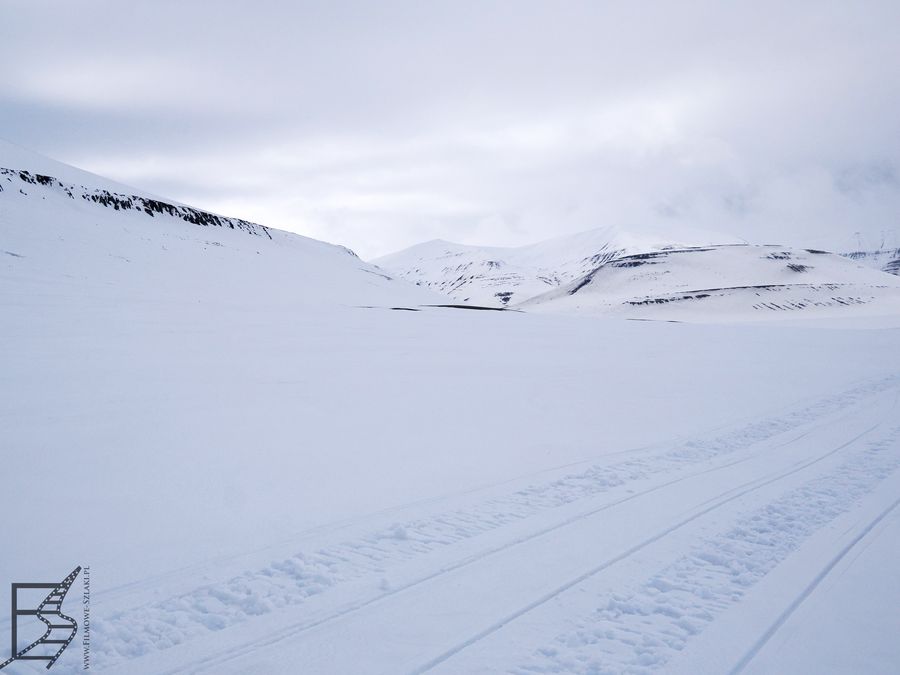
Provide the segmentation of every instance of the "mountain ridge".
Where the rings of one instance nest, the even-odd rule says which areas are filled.
[[[647,238],[641,239],[626,234],[615,228],[603,228],[564,236],[519,247],[494,247],[465,245],[438,239],[420,243],[402,251],[375,259],[372,263],[412,282],[445,293],[456,301],[500,307],[510,306],[585,275],[601,264],[626,253],[644,250],[656,250],[664,245]]]
[[[222,303],[262,288],[305,306],[338,303],[343,305],[388,306],[439,303],[443,297],[396,279],[358,258],[349,248],[199,209],[118,184],[3,141],[0,145],[0,261],[14,283],[29,287],[42,277],[72,278],[68,285],[100,284],[99,289],[127,288],[144,293],[143,286],[152,282],[174,293]]]
[[[458,302],[510,307],[530,311],[602,314],[626,317],[652,318],[676,315],[688,320],[713,320],[729,318],[764,318],[767,311],[813,314],[840,312],[847,307],[855,307],[854,311],[876,311],[884,302],[893,303],[893,288],[899,285],[896,277],[887,274],[894,263],[869,254],[836,255],[826,251],[774,245],[728,242],[724,236],[717,241],[687,244],[634,239],[610,227],[514,248],[468,246],[435,239],[374,261],[395,275],[444,293]],[[701,301],[689,310],[682,309],[687,300]],[[707,307],[710,316],[701,316]],[[728,295],[729,301],[716,300]]]

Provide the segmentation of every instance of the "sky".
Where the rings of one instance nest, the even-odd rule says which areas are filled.
[[[471,244],[513,246],[605,226],[686,243],[699,238],[803,245],[846,250],[900,241],[900,1],[683,2],[547,1],[318,2],[143,0],[0,0],[0,136],[62,161],[182,202],[348,246],[367,259],[435,238]]]

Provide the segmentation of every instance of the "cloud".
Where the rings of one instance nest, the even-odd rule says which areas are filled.
[[[856,235],[900,228],[896,167],[900,161],[900,49],[894,35],[900,12],[897,2],[813,3],[385,2],[288,3],[264,0],[210,4],[195,1],[49,3],[8,1],[0,43],[0,134],[98,173],[188,202],[340,243],[371,257],[433,237],[475,243],[515,245],[612,223],[636,231],[672,235],[698,228],[752,240],[839,247]]]

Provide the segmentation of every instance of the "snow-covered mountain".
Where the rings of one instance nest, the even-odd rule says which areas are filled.
[[[531,311],[574,312],[630,317],[704,321],[839,316],[846,314],[900,315],[900,279],[830,253],[818,250],[742,244],[738,245],[679,248],[618,257],[601,265],[580,279],[521,303],[519,307]]]
[[[168,293],[186,302],[234,302],[250,296],[262,306],[274,295],[299,307],[340,303],[350,305],[415,305],[442,300],[437,294],[396,279],[358,258],[349,249],[180,204],[113,182],[0,140],[0,258],[8,284],[22,285],[18,292],[27,297],[50,277],[66,278],[68,291],[76,295],[89,285],[92,293],[121,294],[125,288],[135,288],[146,294],[148,280],[152,280],[154,293]]]
[[[372,262],[391,273],[425,287],[439,291],[462,303],[497,307],[510,306],[582,277],[603,263],[629,252],[652,250],[658,247],[650,240],[642,240],[625,235],[613,227],[588,231],[517,248],[468,246],[439,240],[429,241],[377,259]]]
[[[887,273],[900,276],[900,248],[884,248],[868,251],[854,251],[841,254],[850,259]]]
[[[897,279],[873,268],[871,259],[854,261],[820,250],[743,244],[682,245],[634,240],[611,228],[583,233],[519,248],[483,248],[433,241],[375,260],[383,269],[426,287],[439,290],[460,302],[535,311],[601,314],[634,318],[675,318],[705,321],[752,320],[862,314],[891,315],[899,312]]]
[[[847,237],[837,249],[845,257],[876,269],[895,275],[900,275],[900,229],[885,228],[875,237],[871,232],[869,235],[859,232]]]

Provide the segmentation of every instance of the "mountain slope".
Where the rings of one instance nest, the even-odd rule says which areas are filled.
[[[88,186],[93,189],[104,190],[117,193],[138,195],[150,198],[158,198],[150,193],[123,184],[64,163],[15,144],[0,137],[0,167],[53,177],[62,182]]]
[[[887,273],[900,276],[900,248],[885,248],[868,251],[856,251],[840,254],[850,259]]]
[[[900,282],[897,278],[826,252],[814,250],[799,250],[776,246],[731,245],[674,249],[618,257],[598,267],[589,274],[562,287],[525,301],[518,306],[529,311],[570,312],[641,318],[659,318],[685,320],[755,320],[811,316],[820,317],[867,314],[883,316],[900,314]]]
[[[397,275],[443,293],[462,303],[512,307],[527,311],[586,313],[638,318],[677,317],[681,320],[706,321],[869,315],[888,316],[897,314],[897,278],[883,273],[898,270],[893,250],[872,254],[847,254],[853,261],[822,251],[742,244],[717,244],[690,246],[636,240],[613,229],[603,229],[516,248],[488,248],[433,241],[375,260],[376,264]]]
[[[604,262],[631,251],[654,249],[653,243],[626,236],[612,228],[594,230],[515,248],[469,246],[438,240],[423,243],[373,261],[379,267],[415,283],[444,293],[457,301],[471,304],[500,307],[518,303],[583,276]]]
[[[335,304],[375,305],[418,304],[440,301],[440,296],[393,278],[358,258],[348,249],[241,220],[222,216],[149,195],[45,158],[4,142],[0,146],[0,262],[5,284],[15,284],[25,296],[50,276],[67,279],[66,292],[77,293],[75,287],[88,285],[98,293],[121,293],[126,287],[146,294],[151,283],[154,293],[165,292],[184,300],[230,302],[251,296],[261,304],[273,296],[303,306]]]

